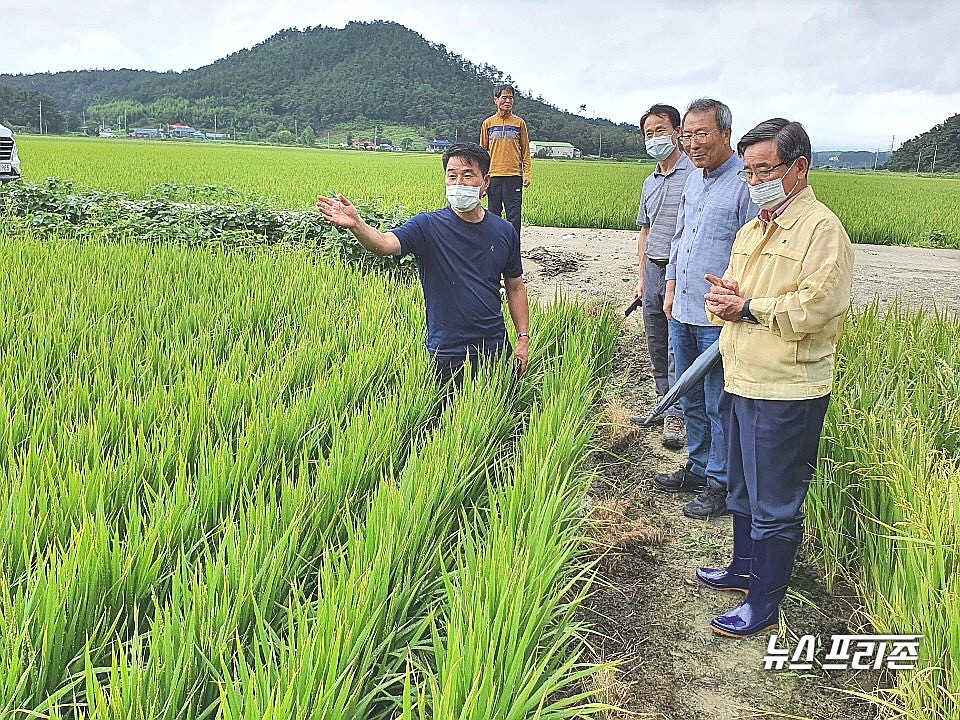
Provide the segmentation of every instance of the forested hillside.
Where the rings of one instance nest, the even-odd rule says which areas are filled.
[[[930,130],[906,142],[894,152],[887,166],[889,170],[913,172],[960,172],[960,113],[949,118],[943,123],[936,125]]]
[[[320,27],[281,31],[253,48],[241,50],[208,66],[194,70],[162,73],[128,70],[91,70],[18,76],[0,75],[0,87],[44,92],[63,110],[87,121],[111,123],[122,117],[129,127],[181,122],[208,129],[216,127],[248,137],[265,137],[283,130],[298,136],[305,132],[316,134],[342,123],[363,120],[420,127],[435,138],[475,138],[481,121],[495,110],[489,94],[494,84],[511,78],[490,64],[474,64],[398,24],[388,22],[352,23],[342,29]],[[516,112],[527,120],[533,139],[571,142],[586,154],[596,154],[601,138],[603,154],[641,155],[643,145],[636,126],[587,119],[559,109],[520,87]]]

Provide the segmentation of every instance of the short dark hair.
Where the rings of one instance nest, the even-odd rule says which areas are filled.
[[[710,98],[700,98],[691,102],[688,106],[684,115],[684,121],[691,112],[698,113],[713,112],[715,117],[718,128],[721,132],[727,132],[732,130],[732,114],[728,106],[721,102]]]
[[[800,123],[782,118],[774,118],[762,122],[745,134],[737,144],[737,153],[742,157],[746,148],[752,145],[769,140],[775,140],[780,162],[791,162],[800,157],[805,157],[808,163],[812,162],[812,155],[810,139],[804,128]]]
[[[500,97],[504,90],[509,90],[512,95],[516,96],[516,90],[511,84],[507,83],[496,84],[493,91],[493,97],[496,98]]]
[[[651,116],[665,117],[669,119],[674,129],[680,127],[681,123],[680,113],[675,107],[664,104],[653,104],[641,118],[639,125],[642,132],[646,120]]]
[[[442,157],[443,168],[446,170],[449,159],[455,157],[461,158],[472,164],[478,165],[485,177],[489,173],[491,161],[490,155],[486,149],[476,143],[468,142],[453,145],[445,151]]]

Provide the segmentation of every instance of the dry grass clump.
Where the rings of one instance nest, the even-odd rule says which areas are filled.
[[[640,435],[643,429],[637,426],[631,425],[630,420],[633,414],[622,405],[616,402],[612,402],[603,409],[602,418],[597,433],[598,439],[603,448],[615,452],[621,452],[631,444],[639,441]]]
[[[595,701],[606,708],[598,717],[607,720],[629,716],[630,714],[624,715],[621,709],[634,692],[633,685],[621,679],[621,674],[616,667],[608,666],[594,674],[590,678]]]
[[[627,517],[632,504],[625,500],[614,500],[593,507],[589,515],[589,533],[601,547],[628,551],[640,545],[658,544],[664,541],[663,531],[650,525],[643,520]]]

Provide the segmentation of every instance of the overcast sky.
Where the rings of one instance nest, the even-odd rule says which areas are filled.
[[[259,42],[283,28],[340,27],[352,20],[393,20],[475,63],[488,63],[511,75],[523,92],[530,91],[573,113],[584,103],[588,114],[635,124],[650,103],[665,102],[682,109],[692,99],[706,95],[726,102],[733,110],[735,139],[762,120],[779,115],[805,124],[816,149],[889,149],[894,135],[897,145],[960,112],[960,9],[953,1],[770,0],[486,0],[468,3],[449,0],[349,0],[337,3],[308,0],[6,0],[0,25],[0,73],[25,73],[96,68],[131,68],[164,71],[199,67]]]

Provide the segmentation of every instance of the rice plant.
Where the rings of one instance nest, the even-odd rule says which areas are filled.
[[[919,670],[896,674],[894,689],[876,696],[877,702],[900,710],[906,717],[944,720],[960,717],[960,635],[957,631],[960,608],[960,363],[960,319],[943,314],[909,313],[895,306],[883,314],[875,304],[850,320],[838,351],[838,378],[823,437],[820,481],[811,488],[809,526],[822,548],[829,578],[850,569],[875,631],[882,633],[923,634]]]

